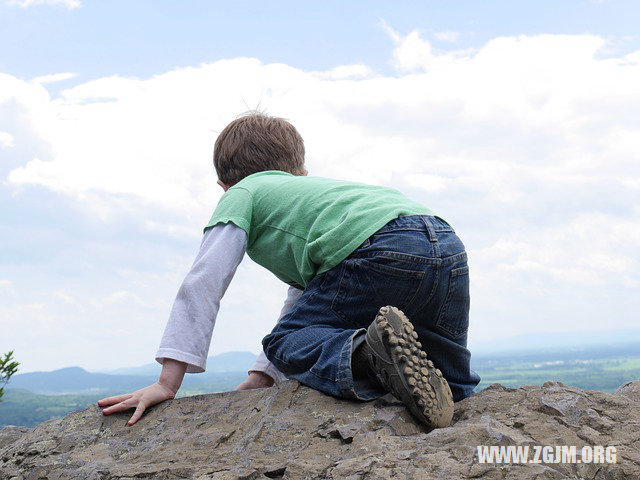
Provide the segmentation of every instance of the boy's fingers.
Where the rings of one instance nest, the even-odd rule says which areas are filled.
[[[110,397],[105,398],[98,401],[98,405],[102,406],[105,405],[111,405],[119,403],[132,397],[134,395],[130,394],[124,394],[122,395],[121,395]]]
[[[141,401],[136,408],[135,412],[134,413],[128,423],[130,426],[134,424],[140,419],[144,412],[146,407],[145,406]]]
[[[136,406],[135,400],[130,398],[102,410],[102,414],[108,415],[112,413],[123,411],[127,410]]]

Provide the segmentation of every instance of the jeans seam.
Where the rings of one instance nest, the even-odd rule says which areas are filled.
[[[449,334],[454,340],[461,337],[468,329],[455,330],[442,321],[443,317],[447,312],[451,303],[452,294],[456,287],[457,287],[459,275],[454,275],[452,270],[449,270],[447,290],[445,299],[438,313],[435,324],[436,327],[443,330]],[[468,274],[468,270],[465,274]]]
[[[315,377],[324,380],[333,381],[331,382],[336,382],[337,380],[333,378],[325,377],[314,372],[314,371],[310,369],[305,372],[309,373]],[[280,363],[289,366],[293,365],[276,354],[272,357]]]
[[[338,380],[334,378],[325,377],[316,373],[311,369],[310,370],[306,370],[306,373],[310,374],[319,379],[328,381],[335,382]],[[277,356],[273,357],[279,362],[286,365],[293,365]]]
[[[426,257],[390,251],[378,251],[374,252],[370,252],[366,254],[353,255],[351,258],[358,258],[367,259],[379,257],[395,259],[421,265],[435,265],[437,266],[441,264],[442,260],[441,258],[430,257]]]
[[[405,309],[409,309],[418,294],[419,293],[424,281],[425,276],[424,272],[422,272],[423,274],[420,278],[420,280],[417,285],[413,294],[410,299],[405,300],[404,304],[406,305]]]
[[[464,251],[441,259],[442,263],[442,266],[447,266],[460,261],[464,261],[468,260],[466,251]]]
[[[429,304],[433,298],[436,292],[439,285],[440,268],[436,266],[436,271],[434,272],[435,278],[431,291],[425,303],[425,304]]]
[[[346,317],[338,312],[336,308],[336,301],[340,293],[345,272],[346,268],[345,267],[345,263],[344,261],[340,263],[341,269],[340,273],[340,277],[337,284],[338,286],[336,292],[331,301],[330,307],[331,313],[335,315],[342,320],[347,321]]]
[[[355,391],[355,384],[353,376],[352,361],[353,342],[357,334],[366,334],[366,329],[360,328],[355,330],[345,343],[342,348],[339,356],[337,377],[336,381],[339,389],[343,394],[347,394],[352,397],[358,398],[358,397]]]
[[[345,361],[344,356],[347,345],[351,345],[353,336],[353,334],[343,346],[340,352],[338,361],[337,376],[337,380],[338,388],[342,391],[349,391],[349,392],[353,390],[353,378],[351,378],[351,382],[349,382],[349,377],[348,372],[350,369],[346,367],[344,363]],[[349,351],[351,350],[349,347]],[[351,363],[349,360],[349,364]]]
[[[373,261],[373,259],[378,257],[369,257],[365,258],[361,258],[358,260],[364,260],[368,263],[363,264],[368,268],[382,274],[399,277],[404,277],[419,278],[421,281],[423,277],[424,279],[424,274],[423,270],[412,270],[400,268],[394,266],[382,264]]]

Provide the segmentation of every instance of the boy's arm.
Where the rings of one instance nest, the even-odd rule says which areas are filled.
[[[137,408],[128,423],[132,425],[140,418],[146,408],[166,400],[174,398],[186,372],[203,372],[206,366],[206,359],[220,302],[246,250],[247,237],[245,231],[232,224],[217,225],[205,232],[199,252],[190,271],[185,278],[175,300],[156,358],[163,366],[159,381],[154,384],[132,393],[103,399],[98,402],[106,415],[132,408]]]
[[[248,373],[249,377],[236,388],[236,390],[242,390],[255,388],[268,387],[286,380],[287,377],[274,366],[266,357],[262,350]],[[282,309],[279,316],[278,321],[293,308],[293,307],[304,291],[290,286]]]
[[[188,364],[186,373],[202,373],[206,367],[206,361],[213,331],[221,300],[246,250],[247,234],[240,228],[231,223],[216,226],[206,231],[198,254],[190,271],[185,278],[178,292],[155,359],[161,364],[168,357]]]

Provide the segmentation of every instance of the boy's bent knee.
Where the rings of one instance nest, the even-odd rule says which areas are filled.
[[[282,360],[283,356],[280,352],[283,342],[284,336],[272,333],[271,333],[263,338],[262,343],[264,353],[268,360],[280,371],[285,374],[293,373],[290,365]]]

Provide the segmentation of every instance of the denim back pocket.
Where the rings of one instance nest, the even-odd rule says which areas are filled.
[[[407,309],[413,302],[422,284],[425,274],[424,270],[411,270],[413,265],[400,261],[380,256],[373,258],[349,258],[342,262],[341,276],[337,291],[331,305],[333,312],[344,320],[346,328],[360,327],[371,322],[380,307],[387,305],[394,305],[401,309]]]
[[[436,325],[441,330],[451,339],[456,339],[467,333],[469,322],[470,297],[469,292],[469,270],[467,264],[450,270],[448,288],[446,297],[440,309]]]

